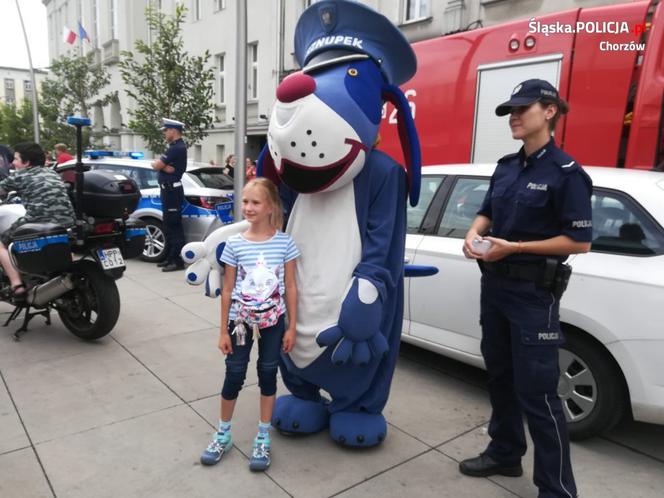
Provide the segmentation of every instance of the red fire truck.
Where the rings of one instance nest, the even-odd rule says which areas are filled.
[[[664,162],[664,2],[654,0],[591,8],[582,8],[441,37],[412,44],[418,58],[418,70],[414,78],[402,87],[411,105],[420,137],[423,165],[474,162],[494,162],[503,155],[515,151],[519,146],[511,137],[506,117],[499,118],[494,113],[495,106],[506,100],[518,82],[531,78],[543,78],[556,85],[570,105],[571,112],[559,121],[555,133],[556,142],[582,164],[647,169]],[[381,127],[382,149],[396,158],[400,157],[394,109],[386,105]]]

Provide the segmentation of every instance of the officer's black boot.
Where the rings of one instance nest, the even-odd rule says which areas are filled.
[[[182,270],[184,269],[184,264],[180,264],[172,262],[162,268],[162,272],[170,272]]]
[[[160,268],[162,268],[168,266],[171,262],[167,259],[163,261],[158,263],[157,264],[156,266]]]
[[[464,460],[459,464],[459,468],[460,472],[466,475],[476,477],[487,477],[493,475],[502,475],[512,477],[519,477],[524,473],[520,463],[512,464],[508,465],[499,463],[484,452],[477,457]]]

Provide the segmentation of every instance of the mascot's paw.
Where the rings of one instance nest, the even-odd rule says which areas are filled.
[[[382,357],[388,350],[388,344],[384,336],[379,333],[374,334],[369,340],[362,340],[358,342],[354,342],[350,339],[344,336],[343,331],[340,327],[334,326],[321,332],[317,337],[317,343],[321,346],[327,346],[336,345],[331,357],[333,364],[338,365],[346,364],[349,360],[356,365],[365,365],[369,363],[373,357]]]
[[[346,446],[359,447],[367,447],[374,446],[381,443],[385,439],[387,431],[387,425],[385,419],[382,414],[373,414],[358,412],[339,412],[330,415],[330,435],[334,441]]]
[[[325,400],[315,401],[305,400],[292,395],[284,395],[277,398],[274,409],[272,420],[272,425],[277,428],[280,432],[287,433],[309,434],[319,432],[328,426],[329,419],[328,404]]]
[[[221,293],[221,277],[223,270],[219,262],[226,240],[233,235],[247,229],[249,222],[243,221],[219,228],[213,232],[202,242],[192,242],[185,245],[181,251],[181,257],[189,265],[186,272],[186,282],[192,285],[199,285],[205,283],[205,295],[216,299]]]
[[[388,344],[386,338],[380,333],[380,322],[382,314],[382,305],[378,290],[370,281],[360,278],[355,278],[343,302],[338,324],[321,332],[316,339],[319,346],[331,346],[337,344],[331,356],[332,362],[336,365],[341,365],[350,361],[356,365],[364,365],[369,363],[373,357],[380,357],[388,351]]]

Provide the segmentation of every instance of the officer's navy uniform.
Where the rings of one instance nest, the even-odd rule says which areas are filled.
[[[559,376],[558,347],[564,340],[559,321],[559,299],[550,288],[543,287],[543,275],[547,268],[546,257],[532,254],[513,254],[495,263],[482,262],[481,322],[482,326],[481,349],[489,375],[489,392],[493,410],[489,427],[490,443],[485,453],[498,463],[517,466],[527,449],[521,414],[526,415],[531,436],[535,446],[534,482],[540,489],[540,497],[577,497],[577,492],[571,467],[566,422],[557,390]],[[512,241],[524,241],[548,239],[563,234],[578,242],[590,242],[592,238],[591,209],[590,200],[592,185],[590,178],[573,159],[557,147],[552,139],[548,144],[526,158],[523,150],[500,159],[479,214],[492,220],[491,236]],[[558,267],[567,257],[549,257],[549,269]]]
[[[161,160],[167,165],[176,169],[173,173],[166,173],[163,169],[159,171],[158,177],[163,215],[163,224],[167,250],[165,261],[180,267],[185,266],[180,254],[185,241],[182,223],[181,211],[184,201],[184,194],[181,179],[186,169],[187,159],[187,148],[185,143],[181,138],[171,143],[165,153],[161,156]]]

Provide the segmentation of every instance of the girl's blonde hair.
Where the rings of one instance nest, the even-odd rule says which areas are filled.
[[[243,190],[252,187],[261,188],[264,192],[268,202],[272,208],[272,213],[270,217],[270,223],[276,230],[282,230],[284,221],[283,209],[277,186],[269,179],[262,177],[258,177],[249,181],[245,186]]]

